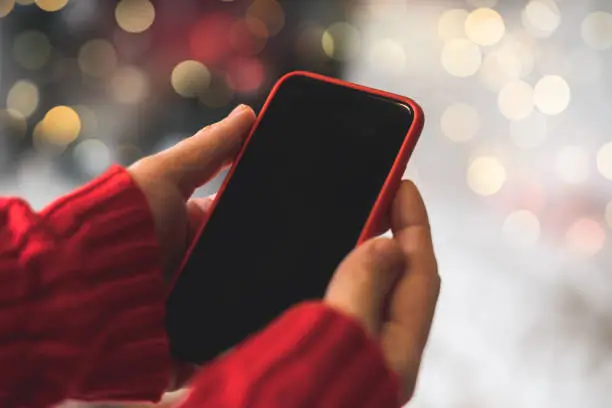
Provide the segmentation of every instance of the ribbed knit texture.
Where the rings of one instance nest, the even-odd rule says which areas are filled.
[[[168,384],[170,362],[164,328],[164,291],[159,248],[152,219],[145,198],[125,170],[114,167],[103,176],[53,204],[39,213],[35,213],[23,201],[16,199],[0,199],[0,407],[46,407],[68,398],[93,399],[158,399]]]
[[[401,406],[399,399],[399,383],[395,374],[389,370],[384,361],[380,347],[357,322],[322,304],[313,302],[299,305],[285,313],[265,330],[239,346],[228,355],[218,360],[202,370],[193,381],[191,394],[180,408],[223,407],[264,408],[397,408]]]

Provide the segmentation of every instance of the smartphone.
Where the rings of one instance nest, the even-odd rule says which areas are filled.
[[[381,218],[385,216],[424,124],[422,109],[410,99],[307,72],[293,72],[280,79],[273,89],[216,197],[207,220],[190,249],[167,300],[166,326],[173,356],[180,361],[199,364],[209,361],[262,328],[288,308],[301,301],[322,298],[334,271],[342,260],[358,244],[377,235]]]

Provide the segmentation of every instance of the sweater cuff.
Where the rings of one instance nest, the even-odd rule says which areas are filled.
[[[226,389],[226,394],[236,406],[266,407],[275,406],[302,406],[367,408],[396,408],[401,406],[399,380],[396,374],[388,368],[379,345],[355,320],[319,302],[302,303],[289,310],[266,329],[201,371],[194,380],[186,406],[196,406],[200,403],[215,401],[221,407],[223,401],[214,399],[215,392]]]
[[[84,347],[84,361],[69,395],[71,399],[92,400],[158,400],[169,385],[171,361],[164,327],[165,297],[161,256],[154,223],[145,197],[125,169],[115,166],[99,178],[46,208],[41,215],[59,238],[68,242],[69,252],[80,259],[77,272],[66,267],[64,275],[57,274],[53,279],[66,300],[62,306],[64,315],[72,315],[81,324],[69,324],[65,336],[75,342],[82,340],[76,347]],[[91,342],[84,341],[89,329]],[[38,324],[44,326],[45,317],[40,318]],[[50,324],[57,325],[57,321],[49,320]],[[68,286],[62,281],[72,281]]]

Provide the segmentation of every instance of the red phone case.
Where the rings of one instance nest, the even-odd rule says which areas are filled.
[[[420,106],[411,99],[398,95],[313,73],[302,71],[294,71],[283,76],[275,85],[269,95],[251,130],[234,162],[232,167],[221,186],[209,211],[209,218],[213,213],[217,203],[231,179],[236,165],[240,160],[251,139],[254,132],[280,86],[289,78],[293,76],[304,76],[334,84],[351,88],[371,94],[391,99],[409,106],[413,112],[413,122],[407,134],[390,172],[377,199],[360,235],[357,245],[379,234],[382,224],[386,221],[385,217],[395,193],[399,187],[405,168],[417,142],[424,125],[424,115]],[[205,222],[187,252],[179,271],[182,271],[204,228]],[[180,272],[175,276],[174,281],[180,276]]]

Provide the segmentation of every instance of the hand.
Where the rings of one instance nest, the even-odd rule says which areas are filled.
[[[204,184],[216,175],[222,168],[230,163],[238,152],[248,132],[255,122],[255,114],[251,108],[241,105],[222,121],[204,128],[191,137],[166,150],[138,161],[128,169],[132,177],[146,196],[154,218],[157,233],[162,252],[166,277],[170,278],[177,270],[191,241],[201,226],[212,201],[212,198],[198,199],[189,199],[195,189]]]
[[[325,297],[326,303],[358,320],[380,344],[389,367],[397,373],[402,383],[403,402],[407,402],[412,396],[415,387],[421,359],[429,334],[440,288],[440,283],[426,210],[422,199],[416,187],[410,182],[402,182],[391,208],[390,221],[393,239],[379,238],[368,241],[351,252],[340,265],[332,278]]]

